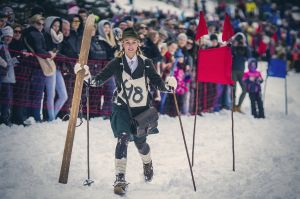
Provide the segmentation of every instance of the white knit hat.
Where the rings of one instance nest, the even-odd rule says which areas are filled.
[[[3,38],[4,36],[8,36],[13,37],[13,29],[9,26],[7,26],[1,29],[2,33]]]

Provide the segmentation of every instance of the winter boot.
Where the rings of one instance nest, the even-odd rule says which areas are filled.
[[[146,182],[150,182],[152,180],[153,176],[153,170],[152,161],[146,164],[143,164],[144,174],[145,180]]]
[[[124,195],[126,192],[128,187],[128,183],[125,180],[125,175],[122,173],[120,173],[116,175],[116,182],[115,180],[113,187],[114,185],[114,193],[118,195]]]
[[[235,106],[234,111],[235,112],[241,113],[242,114],[246,114],[242,111],[240,106]]]

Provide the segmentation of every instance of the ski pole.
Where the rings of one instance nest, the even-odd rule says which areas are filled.
[[[234,144],[235,146],[234,141],[234,119],[233,114],[234,100],[232,102],[231,116],[232,124],[232,147],[233,163],[233,171],[235,171],[235,151]],[[233,86],[231,86],[231,87],[232,98],[233,100],[234,90]]]
[[[83,185],[86,186],[86,185],[90,186],[94,181],[90,179],[90,166],[89,161],[90,163],[89,158],[89,107],[90,109],[89,104],[89,91],[90,85],[90,81],[89,79],[86,87],[86,93],[87,103],[86,101],[87,109],[87,168],[88,178],[84,181]]]
[[[196,186],[195,184],[193,172],[190,159],[188,151],[185,137],[182,123],[179,110],[178,104],[176,96],[175,91],[173,91],[173,95],[176,108],[177,113],[179,120],[182,134],[185,147],[186,153],[188,160],[190,170],[193,184],[194,190],[196,193]]]

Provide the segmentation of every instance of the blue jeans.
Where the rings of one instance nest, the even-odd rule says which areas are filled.
[[[217,84],[217,94],[215,103],[214,107],[214,111],[218,112],[219,111],[224,107],[227,109],[231,109],[232,105],[231,88],[229,85]]]
[[[56,74],[49,76],[46,77],[46,82],[47,100],[48,120],[51,121],[55,119],[58,113],[68,98],[68,97],[64,80],[60,70],[56,70]],[[58,95],[58,98],[55,102],[55,91],[56,91]]]
[[[30,94],[32,105],[31,105],[33,113],[34,119],[39,122],[41,122],[42,121],[41,116],[41,106],[44,90],[46,82],[46,75],[45,77],[41,69],[34,69],[32,72]]]

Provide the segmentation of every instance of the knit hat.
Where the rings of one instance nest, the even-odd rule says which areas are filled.
[[[122,40],[124,40],[126,38],[134,38],[140,40],[140,38],[136,31],[132,28],[130,27],[131,28],[126,28],[123,32],[121,41]]]
[[[2,28],[1,32],[2,30],[2,36],[5,37],[3,36],[8,36],[13,37],[13,29],[9,26],[5,26],[7,27]]]

